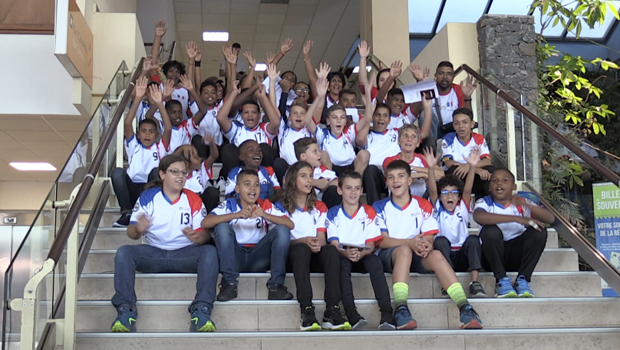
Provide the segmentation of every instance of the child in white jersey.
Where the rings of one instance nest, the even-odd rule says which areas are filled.
[[[245,169],[251,169],[257,172],[259,176],[260,186],[260,199],[270,199],[270,201],[275,202],[281,197],[282,190],[279,182],[272,167],[264,167],[260,165],[263,158],[262,149],[256,141],[252,140],[246,140],[240,145],[239,149],[240,153],[239,158],[242,165],[234,168],[229,172],[225,192],[227,197],[234,196],[236,187],[238,182],[238,174]]]
[[[208,243],[212,238],[200,225],[207,212],[199,197],[195,193],[183,188],[189,171],[183,157],[176,155],[168,155],[161,159],[158,170],[160,180],[150,183],[153,187],[146,189],[140,196],[134,207],[130,224],[127,228],[127,235],[134,240],[142,238],[144,244],[123,246],[118,249],[115,257],[114,280],[115,294],[112,299],[112,303],[117,309],[118,315],[111,327],[112,332],[135,332],[138,314],[136,306],[135,281],[135,272],[152,273],[197,273],[196,296],[188,308],[191,314],[190,331],[211,332],[217,329],[210,317],[214,303],[218,273],[218,258],[216,248]]]
[[[177,148],[173,153],[183,156],[186,161],[189,165],[190,172],[186,181],[185,188],[189,189],[200,196],[209,214],[219,203],[219,197],[220,193],[218,188],[210,185],[210,180],[213,179],[213,164],[218,156],[218,151],[216,145],[212,138],[207,140],[210,142],[210,156],[204,161],[199,157],[197,149],[192,145],[184,145]]]
[[[352,326],[342,317],[339,305],[341,297],[339,281],[340,268],[339,255],[335,247],[327,244],[326,235],[326,221],[327,207],[322,202],[317,201],[313,186],[313,169],[310,164],[300,161],[292,165],[286,173],[283,199],[274,204],[294,222],[295,228],[291,230],[291,244],[289,250],[289,262],[294,275],[297,292],[297,298],[301,308],[301,316],[300,327],[301,331],[326,329],[331,330],[350,330]],[[313,295],[310,277],[310,272],[324,272],[324,298],[327,305],[321,326],[317,321],[312,300]]]
[[[338,178],[335,172],[327,168],[321,164],[322,155],[319,149],[316,138],[309,137],[297,140],[294,144],[295,153],[298,160],[308,162],[313,168],[313,184],[318,199],[322,201],[329,208],[337,205],[342,202],[342,198],[338,193],[337,188]]]
[[[544,223],[552,224],[555,220],[554,215],[546,209],[541,207],[530,201],[512,194],[516,189],[514,174],[504,169],[499,169],[492,173],[490,188],[491,195],[478,199],[474,209],[473,218],[482,226],[479,234],[482,241],[483,261],[486,269],[492,271],[496,279],[496,297],[533,297],[534,295],[530,287],[531,275],[546,246],[547,234]],[[506,271],[517,271],[517,278],[512,288],[510,277],[506,277]]]
[[[434,207],[434,213],[439,225],[439,233],[435,236],[434,249],[441,252],[456,272],[471,272],[471,280],[469,288],[472,297],[487,297],[483,287],[478,280],[479,272],[481,268],[481,258],[482,252],[479,237],[475,235],[469,235],[468,226],[473,204],[471,194],[475,173],[475,168],[480,156],[480,148],[476,147],[472,149],[470,154],[465,159],[470,166],[464,185],[459,178],[453,175],[446,175],[436,182],[434,172],[429,172],[428,179],[428,185],[430,200]],[[438,160],[430,148],[425,149],[424,157],[430,166],[436,166]],[[442,287],[442,294],[447,297],[447,293]]]
[[[238,276],[240,272],[265,272],[270,269],[271,278],[267,281],[268,295],[269,300],[290,300],[293,296],[284,285],[286,270],[286,263],[290,241],[290,232],[295,226],[285,213],[276,208],[269,200],[263,200],[259,199],[260,187],[258,174],[254,170],[245,169],[238,174],[235,190],[238,196],[234,198],[230,198],[222,202],[203,220],[202,227],[208,229],[214,229],[215,235],[215,244],[217,248],[222,276],[219,293],[217,297],[217,301],[227,301],[237,297]]]
[[[386,169],[387,184],[391,192],[391,197],[374,203],[373,207],[377,213],[382,234],[381,248],[379,255],[385,272],[392,273],[395,307],[395,320],[397,329],[415,329],[418,325],[408,309],[407,302],[409,291],[409,272],[424,273],[435,272],[440,283],[447,291],[453,301],[459,309],[461,328],[476,329],[482,328],[482,323],[478,315],[469,303],[463,289],[450,265],[439,251],[433,250],[434,235],[438,233],[437,222],[432,214],[433,209],[431,204],[426,200],[409,194],[409,187],[411,182],[410,169],[409,165],[401,160],[396,160],[388,165]]]
[[[339,179],[338,191],[342,196],[343,200],[341,204],[330,209],[327,214],[328,224],[327,235],[329,243],[337,247],[341,255],[340,265],[341,269],[340,279],[343,305],[349,322],[354,329],[362,329],[368,322],[357,312],[351,279],[351,271],[369,273],[374,293],[379,305],[381,316],[378,329],[395,329],[389,291],[381,263],[377,255],[373,254],[381,238],[381,233],[378,223],[375,210],[370,206],[359,202],[363,189],[361,175],[353,171],[347,171]]]
[[[157,125],[153,120],[146,119],[139,122],[136,134],[134,134],[133,123],[136,111],[147,89],[147,77],[141,77],[136,83],[134,101],[124,121],[124,142],[129,164],[128,169],[116,168],[111,173],[112,184],[121,210],[121,217],[114,223],[114,227],[124,227],[128,225],[131,214],[131,209],[143,190],[144,186],[148,181],[151,173],[159,166],[159,160],[170,151],[169,144],[171,132],[171,123],[163,105],[162,96],[158,86],[150,86],[150,94],[155,106],[161,110],[164,127],[160,141],[156,141],[159,136]]]

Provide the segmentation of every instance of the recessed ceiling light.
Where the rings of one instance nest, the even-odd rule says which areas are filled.
[[[255,66],[255,71],[257,72],[261,72],[266,71],[267,67],[268,66],[264,63],[257,63]]]
[[[9,164],[14,168],[21,171],[55,171],[58,169],[49,163],[45,162],[10,162]]]
[[[353,69],[352,73],[358,73],[359,71],[359,66],[357,66]],[[369,73],[370,72],[372,68],[371,66],[367,66],[366,69]]]
[[[203,41],[223,42],[227,42],[229,39],[229,33],[227,32],[214,32],[204,31],[203,34]]]

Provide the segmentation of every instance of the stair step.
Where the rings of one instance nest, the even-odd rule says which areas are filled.
[[[517,328],[597,327],[620,327],[620,320],[616,317],[620,312],[620,303],[618,298],[548,298],[516,299],[472,299],[471,303],[478,313],[486,329]],[[240,301],[216,302],[212,315],[214,323],[222,330],[251,331],[274,331],[297,330],[299,325],[299,304],[294,300],[288,301]],[[139,318],[137,322],[137,329],[141,332],[183,332],[189,329],[188,299],[183,301],[138,301]],[[458,309],[451,300],[439,299],[408,300],[409,307],[417,321],[420,329],[459,329]],[[116,315],[116,311],[108,301],[78,301],[77,328],[78,332],[107,332]],[[356,305],[358,310],[369,322],[368,329],[376,329],[380,317],[376,300],[357,300]],[[325,302],[315,300],[316,313],[320,320],[325,308]]]
[[[532,287],[537,297],[602,297],[600,278],[595,272],[535,272],[532,277]],[[135,289],[138,300],[186,300],[191,299],[195,296],[196,274],[140,274],[136,275]],[[83,300],[110,300],[114,294],[113,274],[82,274],[78,286],[78,299]],[[269,273],[251,273],[240,275],[239,281],[238,300],[267,300],[267,290],[265,286],[269,277]],[[440,285],[434,274],[427,275],[412,273],[409,291],[409,298],[416,299],[424,299],[441,298]],[[355,297],[359,299],[374,299],[374,294],[368,274],[352,273],[352,280]],[[314,297],[322,297],[324,289],[324,274],[312,273],[311,278]],[[492,297],[495,289],[495,280],[491,272],[482,272],[479,278],[489,296]],[[470,273],[456,273],[459,280],[465,288],[468,297],[470,297],[468,287],[470,280]],[[289,273],[286,277],[285,284],[290,292],[296,295],[296,289],[293,274]],[[392,279],[391,274],[386,274],[387,285],[392,286]],[[513,280],[517,273],[508,273]]]
[[[390,349],[415,347],[421,349],[480,350],[515,349],[554,349],[571,350],[594,349],[610,349],[617,348],[620,337],[620,330],[616,328],[551,328],[553,329],[450,330],[382,331],[328,332],[252,332],[234,333],[223,331],[212,333],[81,333],[77,333],[77,349],[115,350],[120,349],[143,349],[158,350],[204,348],[207,343],[209,349],[289,350],[293,341],[296,350],[314,350],[318,348],[333,349],[368,349],[370,344],[382,345]]]
[[[116,249],[123,245],[132,245],[141,244],[142,240],[132,240],[127,236],[125,228],[112,228],[111,226],[114,221],[118,219],[118,213],[116,212],[110,219],[109,227],[99,228],[93,242],[91,249],[98,250]],[[556,229],[549,229],[546,248],[558,248],[558,237]],[[469,229],[469,234],[477,234],[478,230],[476,229]],[[104,219],[107,214],[109,213],[104,213]]]
[[[567,248],[550,248],[545,250],[541,257],[535,271],[546,272],[573,271],[578,271],[578,255],[573,249]],[[113,272],[114,268],[114,257],[116,250],[91,250],[89,254],[84,268],[83,273],[100,273]]]

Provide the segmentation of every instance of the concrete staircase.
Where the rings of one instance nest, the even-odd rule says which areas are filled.
[[[354,274],[353,283],[359,312],[370,322],[366,330],[351,332],[299,332],[299,307],[296,301],[268,301],[265,284],[270,275],[266,273],[242,273],[239,282],[239,298],[228,302],[216,302],[212,317],[219,331],[211,334],[189,333],[189,315],[187,308],[195,293],[195,274],[138,274],[136,280],[139,314],[137,325],[138,333],[124,334],[109,333],[110,324],[117,315],[109,300],[113,294],[113,260],[116,249],[122,245],[141,243],[127,238],[124,229],[110,228],[118,214],[115,199],[111,197],[79,283],[77,331],[78,349],[187,349],[195,347],[214,349],[316,349],[320,347],[339,349],[358,349],[381,347],[391,349],[413,346],[420,349],[617,349],[620,342],[620,303],[617,298],[601,298],[600,279],[595,272],[578,272],[578,255],[573,249],[558,248],[557,232],[550,230],[546,249],[532,279],[532,287],[536,294],[535,299],[469,299],[481,317],[485,329],[477,331],[459,330],[458,310],[450,300],[441,298],[440,285],[434,275],[411,274],[409,306],[420,327],[414,331],[378,331],[379,313],[368,275]],[[324,311],[322,274],[311,274],[318,319]],[[482,272],[480,280],[490,296],[494,291],[494,279],[491,273]],[[287,274],[286,285],[291,292],[296,293],[292,274]],[[457,273],[465,287],[469,282],[469,273]],[[390,274],[385,276],[391,285]]]

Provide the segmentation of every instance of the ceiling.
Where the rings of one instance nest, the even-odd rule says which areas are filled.
[[[176,57],[187,63],[185,45],[189,40],[198,43],[203,55],[202,72],[204,78],[218,73],[219,65],[223,57],[221,51],[222,43],[202,42],[202,31],[228,31],[230,35],[230,43],[237,42],[241,44],[241,52],[250,51],[258,62],[263,62],[267,52],[278,52],[282,41],[290,37],[293,41],[294,47],[281,61],[278,66],[279,71],[294,70],[300,80],[307,80],[301,48],[306,40],[313,40],[314,44],[311,54],[312,63],[316,66],[321,62],[326,62],[333,67],[339,68],[350,49],[359,35],[359,0],[289,0],[287,4],[263,4],[258,0],[174,0],[176,18],[178,43]]]
[[[69,155],[86,126],[87,120],[81,116],[61,116],[57,115],[43,116],[21,115],[0,115],[0,164],[0,181],[54,181],[66,162]],[[53,172],[28,172],[15,170],[8,163],[13,161],[26,162],[49,162],[58,169]]]

